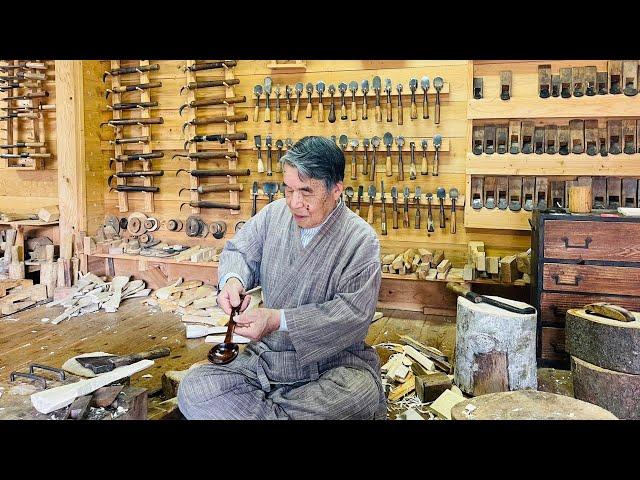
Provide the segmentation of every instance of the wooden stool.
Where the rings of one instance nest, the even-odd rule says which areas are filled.
[[[451,411],[452,420],[615,420],[616,416],[604,409],[595,405],[562,395],[530,390],[519,390],[521,391],[493,393],[462,401],[454,406]],[[467,406],[472,405],[475,409]]]

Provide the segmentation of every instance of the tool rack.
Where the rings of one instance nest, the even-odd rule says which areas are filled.
[[[7,117],[13,110],[28,109],[31,114],[36,114],[38,118],[25,118],[15,117],[6,120],[6,144],[10,145],[21,142],[45,143],[43,147],[16,147],[9,149],[4,153],[17,154],[29,153],[39,155],[35,157],[15,158],[0,158],[0,169],[29,170],[39,170],[45,168],[45,158],[50,158],[51,154],[46,149],[44,116],[43,111],[48,110],[55,110],[55,105],[49,105],[42,102],[46,97],[38,97],[21,100],[10,100],[0,99],[6,102],[6,111]],[[25,86],[21,87],[8,89],[8,97],[27,95],[42,91],[46,91],[43,84],[47,79],[26,79],[17,81],[17,83],[24,82]],[[46,63],[44,68],[25,67],[7,70],[7,75],[14,75],[21,71],[34,71],[46,74]],[[4,65],[18,65],[22,62],[32,62],[36,64],[44,63],[38,60],[8,60]],[[20,152],[24,148],[28,148],[27,152]],[[24,126],[30,124],[30,129]]]
[[[235,141],[227,141],[221,147],[231,153],[235,153],[237,156],[227,156],[228,164],[228,169],[237,169],[238,163],[236,145]],[[191,202],[197,202],[201,200],[201,194],[196,190],[200,185],[200,177],[190,176]],[[190,67],[196,64],[196,60],[187,60],[185,71],[187,84],[191,82],[197,82],[196,73],[198,72],[189,70]],[[230,98],[235,96],[234,85],[225,84],[223,87],[215,87],[207,88],[207,92],[212,89],[225,88],[225,98]],[[189,123],[185,129],[185,141],[187,141],[196,135],[197,126]],[[236,79],[232,67],[228,67],[223,64],[224,80],[226,81]],[[226,102],[221,106],[224,106],[226,116],[230,116],[235,115],[235,104]],[[235,123],[225,120],[224,124],[226,129],[224,133],[229,134],[237,133]],[[229,197],[230,203],[234,205],[239,204],[240,192],[236,191],[229,191]],[[186,118],[188,122],[191,122],[197,118],[198,112],[198,108],[204,107],[191,107]],[[188,89],[187,103],[195,102],[198,89]],[[200,159],[189,159],[189,166],[190,170],[197,170]],[[193,142],[189,144],[188,153],[190,154],[198,152],[197,142]],[[237,177],[233,176],[228,176],[229,185],[238,183]],[[196,207],[191,207],[191,212],[194,214],[200,213],[200,208]],[[233,210],[228,210],[231,215],[238,215],[241,211]],[[210,75],[212,71],[204,70],[202,75]],[[207,106],[206,108],[217,108],[217,106]]]
[[[147,141],[136,144],[137,149],[142,148],[142,152],[128,152],[128,154],[140,153],[145,154],[152,152],[151,143],[151,126],[146,124],[140,125],[140,136],[144,136],[149,137]],[[141,192],[144,198],[144,212],[154,212],[154,192]],[[129,212],[128,197],[129,192],[117,192],[118,196],[118,204],[120,212]],[[132,126],[114,126],[114,138],[118,140],[123,138],[124,129]],[[138,107],[136,115],[140,114],[140,118],[150,118],[150,111],[151,107]],[[140,89],[140,102],[150,102],[150,89]],[[122,86],[121,81],[121,75],[111,75],[111,81],[112,89]],[[120,93],[112,92],[112,104],[122,103],[122,96],[131,92]],[[139,84],[149,83],[149,72],[144,71],[139,71]],[[124,154],[124,145],[114,143],[115,159]],[[125,172],[124,164],[128,162],[126,162],[115,161],[115,167],[116,173]],[[142,171],[150,171],[152,167],[150,159],[142,160]],[[122,113],[126,110],[113,109],[112,111],[114,120],[123,119]],[[142,186],[149,187],[153,186],[153,176],[143,177],[143,182]],[[111,69],[117,69],[121,67],[120,60],[111,60]],[[127,185],[127,178],[116,177],[118,186]],[[139,66],[149,66],[149,60],[139,60]]]

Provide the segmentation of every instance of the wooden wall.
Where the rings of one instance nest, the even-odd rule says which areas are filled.
[[[56,147],[56,114],[55,110],[42,111],[41,131],[44,124],[44,137],[46,144],[46,151],[51,153],[51,158],[44,160],[45,169],[33,171],[0,169],[0,211],[17,212],[30,212],[37,211],[40,207],[58,203],[58,163]],[[47,80],[41,82],[43,89],[49,92],[49,97],[43,99],[42,104],[56,104],[55,67],[54,61],[41,61],[47,64]],[[13,141],[33,141],[32,121],[19,119],[19,137]],[[0,140],[4,145],[6,142],[6,122],[0,122]],[[0,92],[0,98],[8,96],[8,92]],[[2,107],[6,107],[6,102],[1,102]],[[6,115],[5,110],[0,116]]]
[[[420,176],[414,182],[408,179],[409,153],[404,154],[405,182],[384,175],[384,148],[379,156],[376,186],[379,192],[380,180],[384,180],[388,201],[391,186],[409,186],[412,192],[418,184],[424,193],[443,185],[447,191],[454,186],[464,195],[466,155],[469,149],[467,107],[470,91],[469,62],[460,60],[324,61],[316,60],[308,61],[305,73],[288,73],[272,72],[267,66],[268,60],[240,60],[234,73],[241,83],[235,87],[235,95],[246,95],[247,103],[236,105],[236,113],[246,113],[250,120],[236,124],[236,132],[247,132],[247,141],[238,142],[239,158],[238,167],[251,169],[251,177],[238,177],[246,189],[240,194],[241,212],[236,214],[221,210],[202,210],[201,214],[207,221],[224,220],[228,226],[228,236],[219,242],[208,236],[203,243],[222,245],[233,233],[235,222],[249,218],[251,207],[250,188],[253,182],[281,181],[281,174],[275,172],[273,177],[257,173],[257,157],[253,145],[253,136],[271,134],[274,139],[291,137],[294,141],[306,135],[346,135],[350,138],[381,137],[387,130],[395,136],[404,135],[407,144],[415,140],[418,169],[421,161],[420,140],[426,137],[430,142],[437,132],[450,144],[450,152],[440,152],[440,176]],[[407,92],[409,78],[427,75],[432,79],[439,75],[449,84],[450,94],[442,96],[441,123],[434,125],[434,97],[430,95],[430,119],[422,119],[421,105],[416,121],[409,118],[409,99],[404,97],[404,125],[398,126],[395,96],[393,123],[385,122],[383,105],[383,123],[374,122],[373,91],[369,93],[369,120],[361,120],[361,98],[358,103],[358,121],[339,120],[332,124],[327,121],[329,99],[325,92],[325,122],[317,122],[317,100],[314,104],[313,119],[305,118],[306,93],[303,97],[298,124],[287,121],[284,110],[284,93],[281,98],[282,124],[275,124],[274,94],[271,99],[272,123],[263,122],[264,94],[261,99],[260,120],[253,123],[254,97],[252,93],[254,84],[263,84],[265,76],[271,76],[274,84],[289,84],[324,81],[327,85],[354,80],[372,79],[376,75],[392,79],[394,86],[402,81]],[[185,65],[185,60],[150,60],[161,65],[159,71],[148,72],[150,81],[161,81],[163,87],[151,90],[151,99],[160,103],[150,116],[163,116],[164,124],[151,126],[152,149],[164,151],[164,158],[152,160],[153,169],[164,169],[164,176],[153,180],[161,191],[154,195],[155,213],[144,212],[163,220],[178,218],[185,220],[192,212],[188,204],[179,212],[180,202],[189,200],[189,191],[178,197],[178,189],[189,187],[189,177],[182,172],[178,178],[174,173],[180,168],[189,168],[189,160],[182,158],[170,158],[175,154],[184,152],[182,126],[186,120],[188,109],[181,118],[177,110],[187,99],[178,93],[186,81],[186,74],[179,68]],[[458,210],[458,233],[449,234],[450,208],[447,208],[447,230],[439,229],[437,223],[437,203],[433,202],[436,233],[428,234],[426,230],[427,211],[423,201],[421,230],[413,229],[414,207],[410,207],[411,228],[391,229],[391,207],[388,208],[388,236],[380,236],[384,251],[396,251],[415,246],[445,248],[457,263],[463,262],[468,240],[480,240],[486,243],[490,252],[499,255],[529,248],[529,235],[525,232],[499,231],[463,228],[463,209]],[[98,153],[87,141],[87,195],[91,197],[91,226],[96,225],[101,212],[100,191],[105,213],[122,217],[134,211],[144,211],[143,193],[129,193],[129,213],[119,212],[116,192],[109,193],[106,184],[107,177],[115,171],[108,167],[108,157],[113,155],[113,148],[108,142],[113,136],[113,128],[106,126],[100,129],[101,149]],[[110,87],[110,79],[104,85],[97,76],[111,67],[109,61],[102,61],[99,68],[85,68],[85,84],[102,91],[91,100],[97,104],[101,122],[113,117],[104,98],[104,89]],[[345,185],[369,187],[370,181],[361,174],[361,153],[358,157],[358,180],[349,180],[351,154],[348,148]],[[173,234],[162,228],[155,236],[170,242],[190,244],[203,241],[190,239],[182,232]],[[197,98],[225,95],[223,88],[210,88],[197,91]],[[224,129],[216,124],[197,127],[197,134],[223,133]],[[214,70],[198,72],[198,81],[222,78],[222,72]],[[200,108],[198,117],[219,115],[225,112],[218,107]],[[226,167],[227,161],[208,160],[201,162],[202,168]],[[140,92],[122,94],[122,102],[139,101]],[[93,128],[98,121],[98,115],[87,112],[87,129]],[[215,193],[203,198],[228,202],[229,194]],[[140,135],[140,127],[126,127],[125,136]],[[135,75],[121,77],[122,84],[138,83]],[[376,230],[380,232],[380,206],[375,206]],[[141,162],[128,162],[126,170],[141,168]],[[199,150],[221,148],[211,143],[199,145]],[[203,183],[226,182],[226,179],[205,179]],[[266,203],[266,197],[259,196],[258,209]],[[366,217],[368,206],[363,205],[361,214]],[[123,60],[121,66],[135,65]],[[394,173],[398,164],[394,153]],[[347,91],[347,109],[350,105],[350,97]],[[277,154],[274,147],[274,167]]]

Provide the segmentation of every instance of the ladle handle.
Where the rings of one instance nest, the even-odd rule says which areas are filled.
[[[230,317],[226,334],[224,341],[224,343],[232,343],[233,334],[236,324],[234,317],[240,313],[240,309],[245,297],[244,295],[240,295],[240,304],[236,307],[232,307]]]

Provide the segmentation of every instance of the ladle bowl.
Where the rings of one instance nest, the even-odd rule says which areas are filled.
[[[238,344],[232,343],[220,343],[211,349],[208,355],[208,359],[211,363],[218,364],[226,364],[231,362],[237,357],[239,352],[239,348]]]

